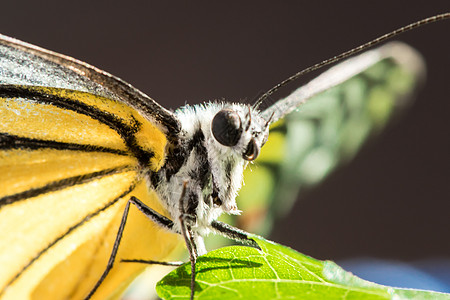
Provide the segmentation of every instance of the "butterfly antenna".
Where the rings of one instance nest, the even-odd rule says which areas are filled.
[[[265,100],[282,87],[304,75],[311,72],[344,59],[348,57],[363,51],[386,40],[403,33],[425,25],[439,21],[445,20],[450,18],[450,12],[448,12],[423,19],[402,27],[383,35],[376,38],[357,47],[351,49],[336,56],[313,65],[295,74],[284,80],[270,89],[259,97],[253,106],[256,110]]]

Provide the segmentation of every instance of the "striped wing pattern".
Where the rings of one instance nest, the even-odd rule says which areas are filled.
[[[163,166],[167,142],[165,134],[148,118],[144,118],[134,105],[120,101],[121,97],[82,76],[71,73],[70,69],[45,59],[38,59],[34,52],[20,46],[12,46],[8,42],[0,45],[0,266],[0,299],[37,299],[82,298],[89,292],[104,270],[111,251],[126,201],[132,194],[162,214],[166,214],[154,192],[148,189],[143,170],[154,172]],[[163,260],[180,241],[176,235],[162,230],[132,207],[117,258]],[[146,265],[117,263],[93,298],[100,299],[120,293]],[[43,53],[54,60],[62,58],[51,53]]]

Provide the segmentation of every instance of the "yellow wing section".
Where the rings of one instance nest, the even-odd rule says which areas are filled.
[[[130,196],[135,196],[160,213],[167,216],[155,192],[150,189],[143,176],[144,171],[156,172],[163,165],[167,141],[160,129],[124,103],[85,92],[53,88],[0,84],[0,299],[81,299],[90,291],[102,274],[109,258],[125,205]],[[140,264],[120,263],[120,259],[139,259],[164,260],[180,241],[177,235],[163,230],[140,213],[135,207],[131,207],[115,266],[95,295],[93,299],[103,299],[121,292],[135,276],[147,266]]]

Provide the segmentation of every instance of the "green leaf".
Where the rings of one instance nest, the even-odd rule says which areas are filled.
[[[287,247],[253,236],[262,250],[249,247],[239,246],[231,246],[212,251],[198,259],[196,267],[195,299],[344,299],[450,299],[450,294],[419,290],[394,288],[380,285],[363,280],[347,272],[331,261],[320,261],[297,252]],[[189,299],[190,291],[190,264],[188,263],[170,273],[158,283],[156,289],[159,296],[164,299]]]

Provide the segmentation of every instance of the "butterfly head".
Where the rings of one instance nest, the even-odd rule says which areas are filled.
[[[195,196],[204,201],[197,201],[196,214],[200,223],[208,224],[211,220],[216,219],[221,213],[240,214],[235,199],[243,181],[243,171],[247,164],[257,158],[261,148],[267,140],[268,134],[268,122],[261,117],[259,111],[243,104],[233,104],[216,102],[204,105],[188,106],[176,112],[185,133],[186,140],[185,144],[189,146],[190,151],[184,167],[179,171],[180,181],[187,179],[190,189],[198,191]]]
[[[268,136],[268,123],[260,116],[259,112],[246,105],[240,104],[215,104],[208,108],[211,110],[210,117],[205,127],[206,137],[206,147],[208,151],[208,159],[211,167],[212,183],[212,193],[211,195],[213,207],[217,208],[219,214],[222,212],[233,214],[240,214],[235,199],[243,181],[243,171],[247,164],[257,158],[261,148],[267,140]]]
[[[252,112],[249,106],[246,114],[242,110],[243,106],[239,105],[238,108],[223,108],[217,112],[211,122],[211,132],[216,142],[225,147],[229,147],[240,153],[243,159],[247,161],[254,161],[258,156],[261,148],[267,140],[268,134],[267,122],[265,122],[259,116],[257,112]]]

